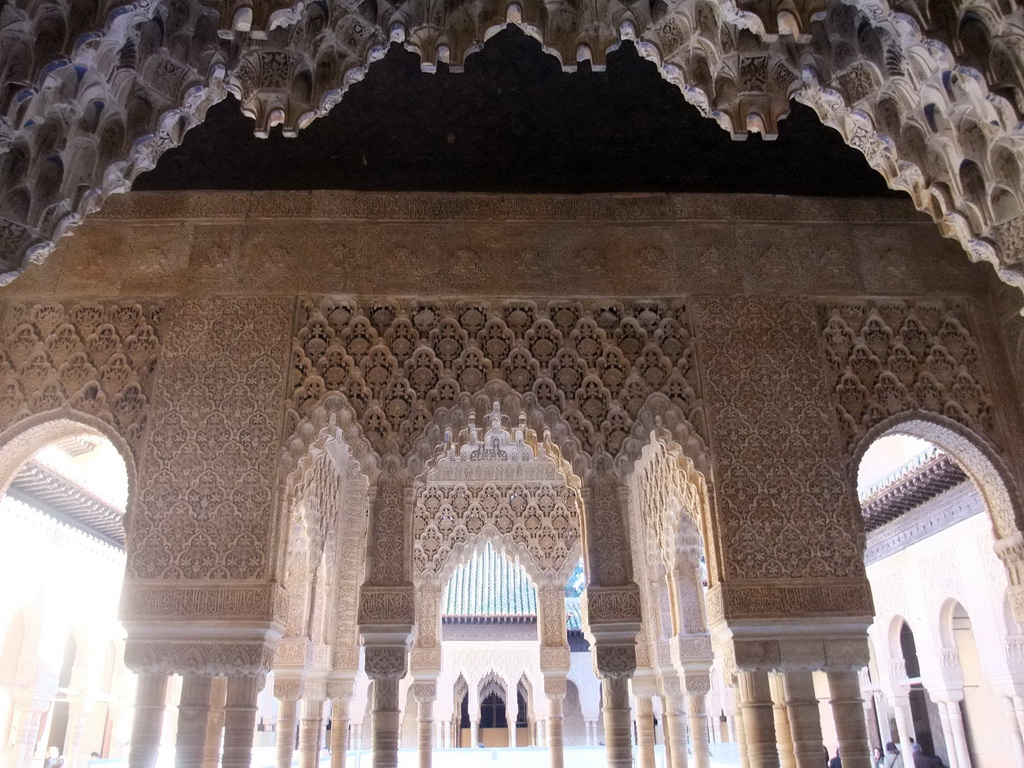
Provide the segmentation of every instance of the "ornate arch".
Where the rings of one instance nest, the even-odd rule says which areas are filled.
[[[856,444],[848,470],[847,483],[855,509],[861,509],[857,495],[857,475],[862,458],[871,444],[885,435],[902,434],[918,438],[936,445],[957,461],[978,488],[992,521],[993,529],[997,541],[1019,536],[1024,518],[1017,486],[1012,474],[991,442],[973,430],[950,418],[925,411],[909,411],[883,420],[867,432]]]
[[[120,191],[204,117],[207,108],[230,92],[238,97],[262,134],[279,123],[292,133],[330,110],[392,42],[416,52],[428,71],[441,62],[457,68],[490,33],[513,24],[537,38],[569,70],[582,60],[600,68],[609,49],[629,40],[706,115],[737,135],[753,130],[773,133],[793,97],[811,106],[898,189],[908,190],[918,207],[934,216],[944,234],[958,239],[973,260],[989,260],[1005,282],[1024,286],[1018,255],[1024,233],[1017,125],[1021,118],[1024,38],[1015,19],[995,3],[963,3],[949,18],[911,17],[869,0],[816,0],[779,11],[776,3],[685,0],[647,6],[615,2],[602,6],[491,2],[453,5],[441,10],[415,3],[335,8],[320,4],[166,1],[105,9],[109,18],[77,18],[53,34],[68,12],[60,5],[36,14],[8,8],[0,33],[6,39],[0,74],[16,85],[0,108],[6,116],[0,140],[14,158],[0,172],[4,280],[13,279],[30,261],[44,258],[59,237],[114,191]],[[91,34],[73,37],[69,25]],[[57,39],[52,51],[38,43]]]

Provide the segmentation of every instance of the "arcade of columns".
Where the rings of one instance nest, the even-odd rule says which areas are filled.
[[[182,675],[177,734],[179,764],[199,767],[221,733],[223,768],[249,766],[258,694],[270,669],[281,705],[279,753],[285,765],[295,749],[308,767],[327,701],[331,701],[333,765],[344,762],[345,712],[359,665],[372,681],[373,765],[393,767],[397,758],[400,679],[412,674],[419,708],[422,765],[428,765],[439,658],[436,603],[446,568],[486,539],[519,555],[540,585],[541,660],[553,765],[559,766],[560,709],[568,658],[562,612],[546,596],[581,551],[588,570],[586,624],[602,686],[608,765],[632,766],[630,692],[636,698],[640,764],[651,764],[650,698],[662,696],[673,767],[684,766],[688,716],[697,765],[707,765],[703,704],[713,650],[735,689],[744,766],[819,766],[822,742],[811,673],[825,671],[844,760],[855,768],[869,764],[858,672],[867,662],[866,630],[872,616],[852,469],[868,441],[891,428],[928,438],[960,461],[982,489],[1019,617],[1024,569],[1017,498],[1019,416],[1013,313],[1002,315],[969,265],[908,219],[886,257],[907,267],[887,274],[900,298],[715,295],[643,299],[550,298],[401,299],[314,295],[214,295],[210,282],[192,298],[167,297],[142,286],[134,298],[95,299],[78,264],[97,264],[96,239],[148,259],[144,238],[182,239],[180,214],[127,209],[118,218],[94,219],[63,255],[5,289],[0,397],[5,469],[15,466],[65,418],[108,434],[128,460],[131,485],[123,616],[128,633],[126,664],[139,675],[131,764],[154,765],[169,674]],[[491,200],[466,195],[460,205],[480,207],[472,226],[501,228],[500,244],[526,237],[565,244],[592,226],[610,249],[632,250],[651,236],[649,224],[616,229],[599,198],[576,232],[560,231],[560,200],[530,199],[535,228],[486,221]],[[809,236],[804,224],[774,224],[781,252],[865,255],[847,217],[839,232]],[[474,237],[411,220],[405,235],[421,240],[423,260],[444,256],[434,245]],[[357,250],[379,242],[374,222],[331,224]],[[948,267],[924,287],[911,254],[923,244]],[[501,457],[480,437],[477,461],[462,453],[488,429],[501,434]],[[492,286],[494,272],[464,261],[466,280]],[[706,553],[709,585],[707,608],[699,600],[699,551]],[[396,196],[386,214],[417,209],[426,196]],[[658,198],[627,203],[650,219],[665,215]],[[530,263],[502,261],[513,292]],[[673,214],[657,226],[689,233],[693,225]],[[337,205],[373,205],[374,196],[334,196]],[[570,282],[631,279],[583,272]],[[497,402],[502,428],[487,424]]]

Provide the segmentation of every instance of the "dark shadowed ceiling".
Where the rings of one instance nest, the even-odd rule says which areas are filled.
[[[876,196],[892,194],[859,152],[846,146],[838,133],[820,124],[811,110],[796,103],[774,142],[755,137],[736,142],[714,122],[705,118],[628,43],[608,57],[607,71],[564,73],[556,59],[540,50],[540,43],[512,27],[499,33],[466,61],[464,72],[422,73],[418,56],[396,45],[347,93],[339,106],[291,139],[275,131],[267,140],[254,137],[252,122],[240,113],[238,102],[231,98],[209,110],[205,123],[189,132],[182,146],[163,155],[155,169],[137,178],[134,189],[318,189],[525,192],[732,192],[832,196]]]

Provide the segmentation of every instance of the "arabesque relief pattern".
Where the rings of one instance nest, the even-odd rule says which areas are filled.
[[[13,303],[7,306],[2,329],[3,347],[0,362],[0,430],[31,415],[68,407],[112,425],[137,454],[146,427],[155,369],[160,352],[161,327],[167,311],[162,303],[98,302],[49,302],[33,304]]]
[[[287,349],[291,302],[281,300],[221,299],[181,302],[167,331],[153,401],[148,448],[139,478],[138,505],[144,511],[129,530],[127,575],[129,579],[195,579],[264,580],[272,574],[277,457],[285,382],[284,355]]]
[[[156,0],[81,8],[53,3],[7,3],[0,21],[0,147],[7,151],[0,167],[0,268],[8,281],[51,250],[56,240],[111,193],[125,188],[206,115],[206,108],[232,92],[263,134],[279,123],[290,134],[330,110],[392,42],[418,53],[426,70],[448,63],[457,69],[489,32],[511,22],[535,36],[570,69],[583,59],[602,67],[609,47],[630,40],[697,108],[735,135],[757,130],[774,134],[793,97],[811,106],[898,189],[903,189],[976,259],[991,261],[1004,282],[1024,285],[1020,257],[1024,237],[1019,130],[1024,104],[1024,36],[1019,5],[999,1],[892,5],[881,0],[805,0],[782,7],[765,1],[683,0],[648,5],[484,2],[377,4],[326,7],[318,3]]]
[[[363,436],[378,454],[409,454],[438,409],[457,405],[462,393],[477,393],[490,381],[501,380],[543,408],[554,406],[564,417],[584,452],[619,454],[649,396],[661,393],[700,434],[703,420],[692,338],[685,304],[677,301],[452,301],[383,301],[361,305],[345,298],[300,299],[297,315],[286,434],[295,433],[305,417],[330,394],[341,395],[356,415]]]
[[[979,345],[971,332],[967,306],[959,301],[853,301],[824,305],[819,309],[836,411],[848,451],[852,452],[866,432],[887,418],[907,411],[922,410],[945,416],[996,442],[994,401],[983,370]]]
[[[857,610],[871,616],[870,596],[862,565],[862,548],[853,523],[855,513],[841,471],[842,448],[838,443],[813,303],[800,300],[756,300],[702,299],[698,305],[697,328],[714,465],[719,533],[723,554],[722,579],[728,584],[725,594],[713,589],[708,600],[709,615],[724,611],[728,614],[784,614],[794,607],[801,612]],[[769,582],[781,579],[828,579],[828,583],[794,585],[784,588]]]

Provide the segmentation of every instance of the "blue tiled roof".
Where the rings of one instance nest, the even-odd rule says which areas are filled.
[[[537,616],[537,598],[534,584],[522,567],[497,553],[489,542],[481,553],[457,568],[445,588],[442,600],[443,617],[480,617]]]
[[[488,543],[482,552],[457,568],[445,587],[442,598],[442,615],[444,619],[457,620],[531,619],[537,617],[537,597],[535,585],[521,565],[501,555]],[[566,597],[567,629],[578,632],[581,628],[580,597]]]

